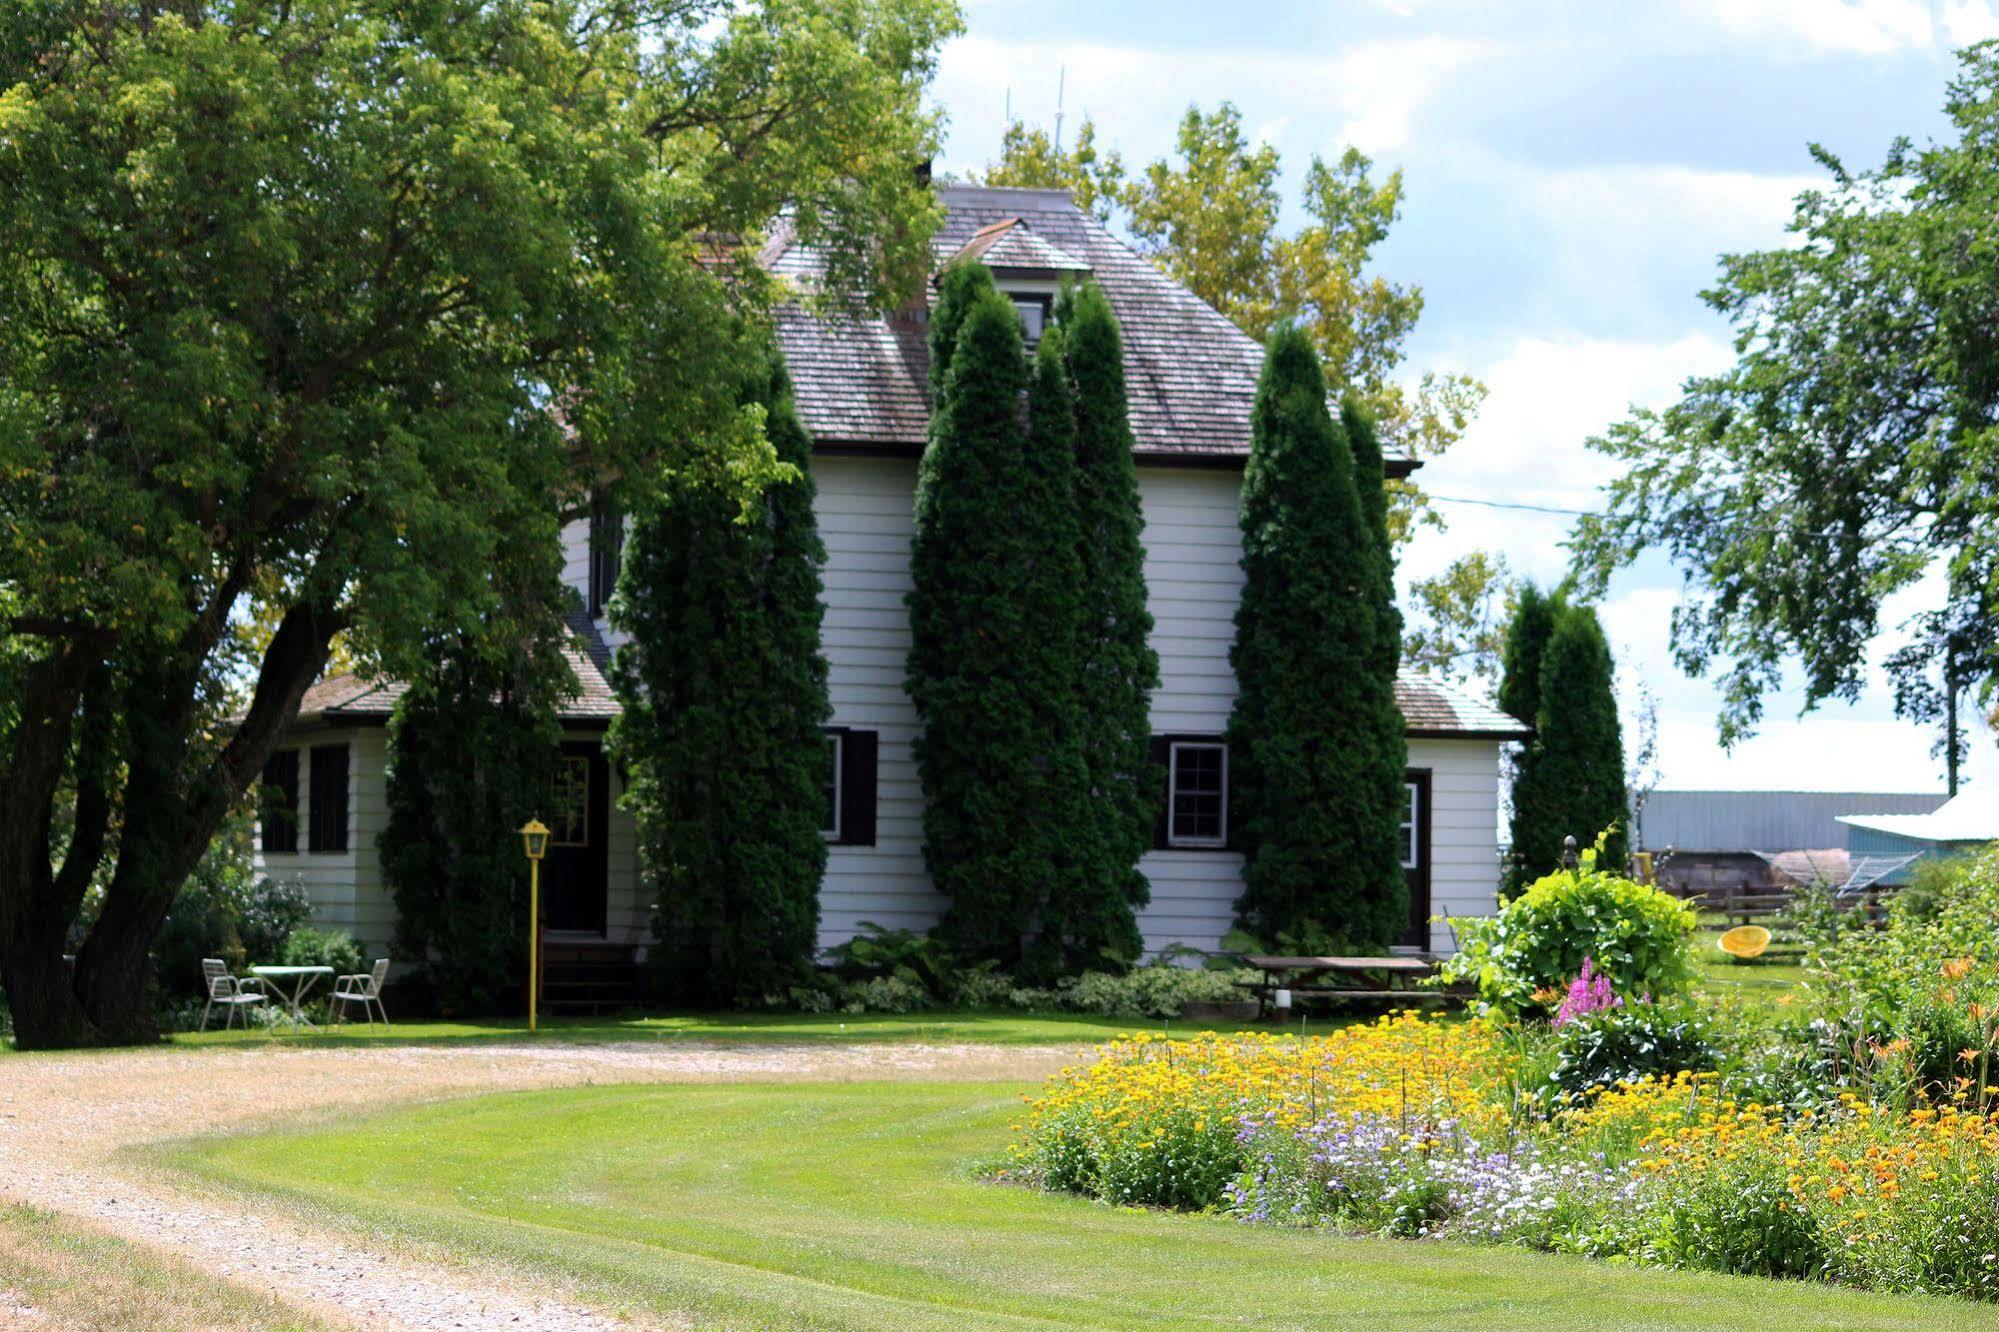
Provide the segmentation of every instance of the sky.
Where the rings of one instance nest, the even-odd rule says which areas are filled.
[[[1130,165],[1166,154],[1186,106],[1235,102],[1247,127],[1283,154],[1290,224],[1295,224],[1297,184],[1313,153],[1333,158],[1349,143],[1405,175],[1405,215],[1375,256],[1381,275],[1422,286],[1427,304],[1405,368],[1474,374],[1491,392],[1471,432],[1418,475],[1449,521],[1448,531],[1420,533],[1401,557],[1405,579],[1434,573],[1471,548],[1503,553],[1514,572],[1549,584],[1563,575],[1570,518],[1464,501],[1590,509],[1614,470],[1585,443],[1636,405],[1664,406],[1688,376],[1721,370],[1730,362],[1729,326],[1699,301],[1723,253],[1784,245],[1793,196],[1825,179],[1807,147],[1817,141],[1853,166],[1877,165],[1897,135],[1921,141],[1944,132],[1943,98],[1960,46],[1999,35],[1999,0],[1682,0],[1489,3],[1484,0],[1200,0],[967,0],[968,32],[943,51],[933,93],[950,118],[942,171],[978,169],[996,154],[1007,112],[1048,126],[1061,96],[1069,134],[1086,113]],[[1717,738],[1718,693],[1709,681],[1684,677],[1670,659],[1667,627],[1682,575],[1661,557],[1646,557],[1615,580],[1600,610],[1615,651],[1629,747],[1642,686],[1657,699],[1659,785],[1666,789],[1941,791],[1944,778],[1931,731],[1894,718],[1891,692],[1879,675],[1857,704],[1828,703],[1807,714],[1795,687],[1769,699],[1758,734],[1724,751]],[[1999,787],[1999,740],[1980,724],[1965,781]]]

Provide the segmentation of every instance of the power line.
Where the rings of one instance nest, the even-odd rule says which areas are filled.
[[[1512,508],[1526,514],[1560,514],[1565,518],[1587,518],[1589,511],[1585,508],[1556,508],[1551,504],[1522,504],[1516,500],[1476,500],[1455,494],[1437,494],[1426,489],[1422,497],[1436,504],[1476,504],[1481,508]]]

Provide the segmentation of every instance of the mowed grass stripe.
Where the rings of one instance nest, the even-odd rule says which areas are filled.
[[[432,1105],[321,1131],[194,1143],[174,1152],[174,1161],[226,1186],[279,1195],[514,1266],[559,1273],[607,1304],[711,1326],[952,1328],[1021,1326],[1577,1328],[1772,1325],[1841,1328],[1999,1327],[1999,1310],[1948,1302],[1894,1299],[1818,1286],[1641,1270],[1502,1249],[1358,1239],[1153,1212],[1124,1211],[976,1180],[966,1165],[1006,1144],[1021,1088],[978,1084],[895,1083],[604,1087],[496,1096]]]

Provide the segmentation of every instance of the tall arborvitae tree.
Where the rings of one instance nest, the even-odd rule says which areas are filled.
[[[1613,829],[1601,863],[1620,870],[1624,864],[1629,816],[1621,732],[1614,690],[1614,665],[1595,610],[1586,607],[1559,607],[1541,659],[1535,737],[1522,762],[1513,790],[1511,885],[1516,888],[1554,870],[1560,863],[1566,836],[1573,836],[1585,848],[1604,830]]]
[[[1150,697],[1160,680],[1144,572],[1143,529],[1120,329],[1109,301],[1094,283],[1071,291],[1058,311],[1076,418],[1075,477],[1081,571],[1081,730],[1096,832],[1089,846],[1097,861],[1087,869],[1092,892],[1107,904],[1122,900],[1124,919],[1149,900],[1149,887],[1136,862],[1150,848],[1163,793],[1163,771],[1150,757]]]
[[[1049,817],[1028,832],[1051,883],[1042,932],[1028,969],[1069,973],[1135,959],[1143,949],[1129,895],[1130,862],[1118,873],[1104,840],[1108,830],[1093,803],[1089,724],[1095,699],[1089,694],[1083,628],[1091,590],[1086,577],[1077,496],[1077,409],[1064,360],[1062,330],[1049,327],[1037,350],[1029,393],[1029,425],[1026,447],[1027,495],[1019,518],[1035,548],[1014,592],[1031,615],[1037,659],[1028,663],[1052,689],[1038,741],[1047,747],[1045,775]]]
[[[954,307],[933,325],[933,354],[950,355],[919,476],[911,559],[909,692],[923,726],[914,747],[925,798],[925,856],[934,884],[951,902],[939,931],[955,948],[1037,976],[1051,975],[1072,964],[1080,941],[1067,937],[1069,903],[1078,898],[1076,839],[1090,835],[1079,816],[1082,770],[1078,739],[1076,534],[1072,476],[1055,481],[1063,455],[1073,464],[1073,425],[1056,444],[1030,450],[1020,408],[1029,377],[1018,314],[986,274],[968,265],[947,275],[941,307]],[[1042,392],[1044,439],[1064,414]]]
[[[1379,552],[1356,486],[1354,453],[1328,408],[1317,357],[1303,332],[1287,324],[1272,335],[1256,401],[1240,511],[1246,583],[1236,617],[1237,634],[1231,657],[1240,689],[1229,727],[1231,769],[1246,887],[1236,907],[1244,927],[1267,940],[1307,947],[1382,948],[1408,930],[1409,898],[1394,839],[1403,799],[1400,722],[1390,693],[1378,687],[1383,621],[1372,599],[1379,583]]]
[[[381,864],[397,907],[396,951],[406,959],[428,963],[438,1003],[447,1015],[488,1014],[525,999],[528,880],[517,831],[529,818],[545,814],[561,734],[555,715],[560,689],[544,663],[467,641],[455,641],[399,701],[389,729],[388,821],[380,841]]]
[[[1365,601],[1375,620],[1370,669],[1353,687],[1369,692],[1360,716],[1372,731],[1357,748],[1357,759],[1368,766],[1354,771],[1353,780],[1370,790],[1393,791],[1398,812],[1407,798],[1407,729],[1394,696],[1400,666],[1402,621],[1395,584],[1395,553],[1392,541],[1384,459],[1373,412],[1350,393],[1342,402],[1341,425],[1354,459],[1355,487],[1372,546]],[[1357,836],[1380,838],[1370,854],[1400,864],[1399,812],[1397,819],[1355,830]],[[1387,940],[1397,942],[1414,925],[1405,906],[1401,920]],[[1406,903],[1406,874],[1398,875]]]
[[[1538,713],[1542,657],[1563,603],[1560,593],[1544,593],[1530,581],[1520,584],[1517,603],[1507,630],[1497,702],[1500,708],[1524,724],[1532,726]]]
[[[820,883],[827,856],[822,828],[829,705],[820,637],[823,549],[814,518],[809,448],[782,366],[774,362],[749,396],[764,407],[766,431],[779,461],[796,469],[744,509],[743,496],[726,475],[692,470],[669,479],[659,504],[638,516],[610,611],[611,622],[628,634],[611,672],[623,708],[609,743],[629,774],[623,803],[637,818],[640,867],[654,894],[655,972],[661,988],[683,1001],[704,1004],[753,1002],[805,977],[816,947]]]
[[[408,960],[428,963],[438,1002],[447,1013],[484,1014],[524,1000],[529,886],[516,830],[531,817],[544,814],[560,747],[559,706],[576,685],[561,650],[568,633],[561,616],[560,547],[553,541],[512,545],[493,568],[494,604],[479,625],[440,637],[426,670],[412,678],[390,721],[386,824],[378,845],[383,870],[398,910],[396,951]]]

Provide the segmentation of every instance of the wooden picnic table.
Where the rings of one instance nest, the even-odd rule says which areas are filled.
[[[1390,999],[1417,995],[1408,982],[1433,974],[1436,964],[1428,958],[1408,955],[1368,956],[1364,957],[1273,955],[1246,957],[1245,962],[1263,972],[1266,979],[1255,987],[1259,1002],[1259,1017],[1269,1011],[1277,989],[1289,989],[1292,993],[1347,998]],[[1312,982],[1336,975],[1382,978],[1373,989],[1317,985]]]

